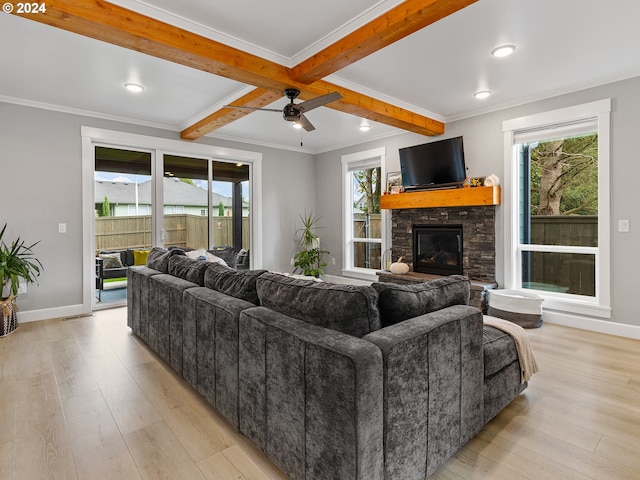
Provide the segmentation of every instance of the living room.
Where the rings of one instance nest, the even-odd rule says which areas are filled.
[[[40,240],[37,252],[45,267],[37,285],[29,285],[28,292],[19,297],[21,318],[26,322],[83,314],[86,303],[86,284],[91,273],[81,255],[90,241],[85,232],[86,217],[83,212],[83,186],[88,180],[82,169],[82,127],[178,141],[179,133],[143,122],[138,123],[84,111],[76,107],[54,109],[37,98],[19,101],[16,94],[0,91],[0,128],[3,167],[10,166],[9,181],[2,183],[2,217],[9,225],[9,232],[32,241]],[[584,316],[581,324],[565,319],[572,326],[636,339],[640,337],[640,312],[633,295],[634,275],[640,265],[631,252],[639,240],[636,225],[639,220],[634,200],[635,183],[640,171],[634,160],[636,155],[635,131],[639,125],[637,114],[640,108],[640,80],[638,66],[629,64],[625,72],[598,82],[576,85],[570,90],[554,90],[552,94],[510,104],[506,99],[500,106],[469,117],[447,119],[445,137],[464,136],[469,175],[473,177],[495,173],[502,179],[504,204],[497,209],[496,242],[496,282],[505,286],[506,254],[505,206],[510,200],[506,197],[505,152],[503,122],[535,114],[611,99],[610,235],[601,241],[608,244],[610,317]],[[312,211],[322,218],[322,245],[337,262],[326,267],[326,274],[341,277],[343,263],[341,167],[342,157],[376,149],[385,149],[385,171],[400,171],[398,149],[431,140],[421,135],[397,131],[396,134],[329,150],[279,147],[226,138],[203,137],[196,143],[218,149],[260,153],[262,160],[262,215],[260,234],[262,251],[260,267],[276,271],[291,271],[290,261],[301,211]],[[618,232],[618,220],[629,220],[630,232]],[[624,3],[624,17],[638,7],[634,4]],[[67,225],[67,234],[57,233],[60,222]],[[591,59],[589,67],[598,70],[597,62]],[[298,146],[300,137],[297,133],[292,144]],[[562,323],[564,317],[558,316],[556,321]]]

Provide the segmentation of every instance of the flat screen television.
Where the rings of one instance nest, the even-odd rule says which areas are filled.
[[[463,143],[463,137],[452,138],[399,149],[399,154],[403,187],[410,190],[437,188],[453,188],[462,186],[466,178],[466,172]]]

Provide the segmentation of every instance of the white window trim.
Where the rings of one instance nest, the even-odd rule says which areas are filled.
[[[350,175],[350,168],[357,164],[364,168],[381,166],[381,179],[386,178],[385,160],[386,156],[386,147],[378,148],[341,156],[343,182],[342,189],[342,203],[343,209],[342,213],[343,231],[343,257],[342,276],[369,281],[377,281],[377,269],[369,269],[352,267],[353,261],[351,244],[353,240],[353,222],[351,222],[351,213],[353,209],[353,203],[350,199],[351,188]],[[390,242],[390,233],[388,229],[390,212],[386,210],[381,210],[381,227],[382,237],[380,241],[381,245],[381,251],[383,254]]]
[[[503,122],[504,144],[504,165],[505,181],[503,187],[503,203],[505,224],[504,271],[505,288],[516,289],[520,287],[520,252],[526,249],[534,251],[535,247],[519,246],[518,225],[518,171],[515,160],[516,150],[514,139],[516,132],[591,118],[598,119],[598,247],[562,247],[562,251],[581,253],[594,253],[596,257],[596,298],[537,291],[535,292],[545,298],[543,305],[545,311],[605,318],[611,318],[610,275],[610,125],[611,99],[605,99],[594,102],[513,119]]]

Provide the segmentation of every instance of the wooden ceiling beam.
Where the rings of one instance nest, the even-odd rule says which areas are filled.
[[[265,106],[281,96],[286,88],[298,88],[301,92],[300,99],[306,100],[322,94],[338,91],[343,94],[344,98],[327,106],[333,109],[424,135],[435,135],[443,133],[445,125],[429,118],[355,92],[319,80],[308,85],[291,79],[291,69],[196,34],[101,0],[48,0],[45,14],[16,14],[25,18],[156,57],[257,87],[255,91],[237,100],[239,106],[248,101],[247,106]],[[195,139],[247,114],[237,109],[222,109],[182,131],[183,138]],[[275,93],[275,98],[266,92]]]
[[[183,130],[180,134],[182,139],[194,140],[253,112],[248,110],[229,108],[222,108]],[[256,89],[230,103],[237,105],[256,108],[262,108],[283,97],[283,93],[259,88]]]
[[[297,81],[308,84],[326,77],[367,56],[441,19],[478,1],[479,0],[407,0],[312,56],[292,69],[292,78]]]

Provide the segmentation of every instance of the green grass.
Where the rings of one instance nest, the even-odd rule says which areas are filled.
[[[114,278],[104,279],[104,283],[110,283],[115,282],[126,281],[126,277],[121,277],[117,278]]]

